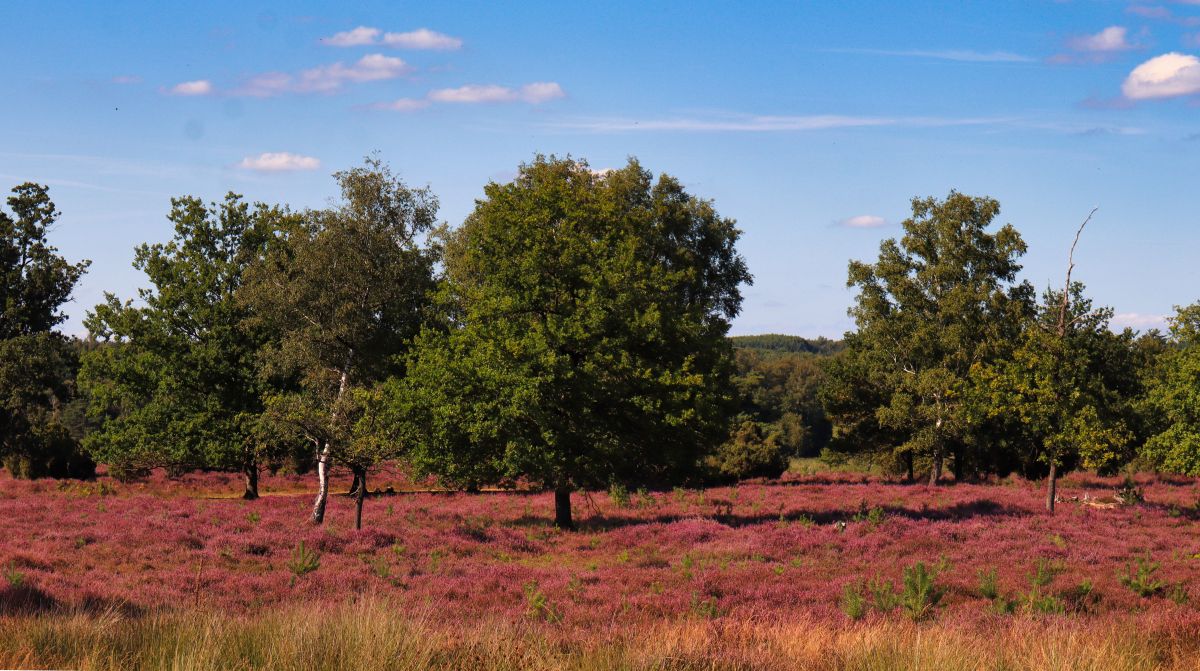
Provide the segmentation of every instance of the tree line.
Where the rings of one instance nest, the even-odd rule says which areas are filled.
[[[1010,224],[991,231],[999,204],[953,192],[945,199],[916,199],[901,238],[883,241],[877,262],[849,264],[857,329],[838,342],[777,336],[727,337],[752,275],[735,247],[740,235],[735,223],[666,174],[656,178],[633,159],[620,170],[597,172],[578,159],[537,156],[506,183],[489,183],[468,218],[456,228],[437,222],[438,199],[426,188],[409,187],[376,158],[335,175],[341,199],[326,208],[303,210],[246,201],[233,193],[217,204],[186,196],[171,201],[172,239],[135,249],[134,264],[149,281],[134,299],[108,294],[86,317],[87,338],[70,339],[54,330],[87,261],[71,265],[46,240],[58,214],[44,186],[21,184],[0,213],[0,292],[0,377],[6,390],[0,413],[0,448],[6,469],[20,477],[84,477],[100,462],[121,478],[208,468],[243,473],[246,498],[255,498],[262,468],[315,471],[318,489],[311,518],[323,522],[334,463],[353,472],[358,526],[371,470],[383,461],[401,460],[416,476],[435,476],[448,488],[535,486],[554,492],[556,525],[572,527],[571,492],[619,484],[659,487],[782,474],[791,457],[855,458],[911,479],[925,470],[934,484],[949,467],[957,479],[1011,473],[1047,478],[1050,508],[1056,476],[1075,467],[1112,471],[1130,462],[1200,476],[1200,304],[1180,309],[1168,334],[1109,331],[1111,309],[1094,307],[1076,280],[1042,292],[1017,279],[1025,244]]]

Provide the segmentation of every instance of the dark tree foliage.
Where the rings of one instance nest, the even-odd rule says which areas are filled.
[[[848,286],[859,289],[851,312],[859,331],[846,339],[846,352],[828,373],[852,377],[832,380],[828,407],[835,423],[835,442],[839,447],[882,453],[887,461],[921,461],[928,466],[930,483],[938,482],[946,458],[952,459],[958,476],[989,451],[991,432],[971,420],[975,416],[968,403],[971,367],[1006,358],[1033,309],[1033,286],[1016,282],[1018,259],[1025,251],[1025,244],[1011,225],[988,231],[1000,208],[995,200],[951,192],[946,199],[913,199],[912,217],[903,222],[904,237],[883,241],[876,263],[850,262]],[[867,423],[870,415],[885,432],[876,433]]]
[[[45,187],[27,182],[14,188],[7,202],[11,214],[0,209],[0,387],[0,454],[6,467],[17,477],[86,477],[94,471],[94,465],[77,451],[77,446],[60,421],[61,406],[71,398],[75,357],[69,340],[52,330],[66,318],[59,312],[90,263],[86,261],[69,264],[47,240],[47,234],[60,216]]]
[[[739,236],[733,221],[719,216],[710,203],[688,194],[676,179],[663,175],[656,180],[635,161],[600,176],[576,160],[537,157],[509,184],[491,183],[462,227],[448,234],[446,299],[451,317],[446,329],[424,333],[405,388],[393,389],[394,402],[417,437],[416,462],[425,469],[463,485],[523,478],[555,490],[557,524],[571,527],[570,494],[576,488],[605,486],[611,481],[666,484],[694,474],[702,458],[730,434],[732,349],[725,335],[742,302],[739,286],[751,278],[734,246]]]
[[[787,353],[791,354],[802,353],[821,355],[832,355],[844,349],[844,343],[839,340],[833,340],[823,337],[812,339],[796,336],[777,334],[764,334],[762,335],[732,336],[731,340],[735,348],[747,350],[757,350],[766,353]]]
[[[245,498],[256,499],[260,462],[285,446],[262,431],[263,395],[273,387],[260,373],[259,355],[274,340],[270,329],[247,322],[248,310],[236,300],[247,269],[264,255],[273,231],[295,216],[284,210],[259,203],[252,206],[230,192],[222,203],[206,203],[195,197],[174,198],[168,218],[174,225],[174,238],[165,244],[143,244],[136,249],[134,267],[145,273],[152,287],[139,290],[139,305],[106,293],[106,302],[96,306],[85,322],[97,345],[85,353],[80,377],[100,426],[84,442],[93,456],[119,475],[133,476],[161,466],[175,473],[199,468],[237,471],[245,475]]]

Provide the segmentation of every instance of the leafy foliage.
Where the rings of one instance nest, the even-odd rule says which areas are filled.
[[[398,422],[416,436],[415,463],[460,485],[522,477],[558,490],[559,524],[569,524],[569,492],[577,487],[601,487],[611,481],[665,484],[695,470],[702,456],[727,437],[731,396],[727,387],[733,361],[726,333],[741,304],[739,285],[751,279],[734,246],[739,234],[731,220],[720,217],[709,203],[687,194],[677,180],[663,175],[656,181],[636,162],[599,176],[578,160],[538,157],[507,184],[491,183],[462,227],[447,234],[445,304],[451,318],[444,329],[423,332],[408,372],[409,385],[392,387]]]
[[[973,420],[968,403],[971,367],[1003,358],[1032,310],[1032,286],[1015,281],[1025,244],[1010,224],[990,234],[987,230],[1000,210],[997,201],[951,192],[944,201],[932,198],[912,200],[912,217],[903,222],[904,237],[883,241],[876,263],[850,262],[848,286],[859,289],[852,312],[859,332],[847,335],[845,356],[826,371],[834,379],[826,406],[839,423],[847,423],[849,430],[835,433],[835,441],[845,450],[890,449],[908,459],[923,458],[929,463],[931,483],[938,479],[947,453],[955,455],[958,468],[986,434]],[[889,434],[880,436],[869,423],[873,421]]]
[[[1200,302],[1184,307],[1177,307],[1177,312],[1170,325],[1170,348],[1159,357],[1155,365],[1147,371],[1146,393],[1142,403],[1142,414],[1151,420],[1153,430],[1141,451],[1141,456],[1151,465],[1163,471],[1191,476],[1200,476]]]
[[[283,220],[270,243],[264,261],[251,267],[239,296],[254,313],[254,320],[279,334],[279,341],[267,354],[268,370],[279,376],[298,380],[296,387],[267,398],[267,420],[271,428],[306,440],[316,447],[320,491],[313,512],[314,523],[324,521],[328,466],[336,458],[364,478],[366,469],[383,459],[394,456],[399,445],[378,421],[382,406],[376,385],[405,373],[399,359],[428,318],[438,250],[424,243],[435,221],[438,202],[428,189],[410,189],[376,158],[368,158],[364,166],[335,174],[342,193],[342,201],[329,209],[306,212],[302,217]]]
[[[202,468],[230,470],[246,473],[248,498],[257,497],[257,474],[261,457],[278,454],[282,446],[268,438],[260,424],[264,396],[274,385],[260,374],[259,358],[275,337],[267,327],[248,322],[249,312],[237,297],[249,267],[262,259],[273,232],[297,218],[286,210],[261,204],[250,205],[231,192],[219,205],[191,197],[173,199],[168,219],[174,224],[175,236],[165,244],[143,244],[136,249],[134,267],[145,272],[153,288],[139,290],[139,306],[110,294],[89,315],[85,323],[93,338],[106,345],[89,349],[84,355],[81,381],[89,393],[92,413],[103,421],[85,443],[91,455],[117,469],[137,472],[160,466],[176,472]]]
[[[94,465],[79,453],[76,446],[61,424],[60,409],[73,395],[74,351],[70,343],[53,329],[65,319],[60,310],[89,264],[88,260],[70,265],[47,240],[47,234],[60,216],[45,186],[27,183],[15,187],[6,201],[12,214],[0,210],[0,399],[0,455],[9,471],[19,477],[78,477],[91,475]]]

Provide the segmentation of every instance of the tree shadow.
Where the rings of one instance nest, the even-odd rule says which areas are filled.
[[[85,614],[91,616],[105,614],[117,614],[129,617],[139,616],[145,613],[144,609],[124,601],[116,601],[89,595],[77,602],[71,603],[60,601],[35,586],[25,584],[17,585],[10,584],[0,588],[0,616],[20,616],[62,614]]]
[[[699,519],[710,520],[731,528],[735,528],[772,523],[799,523],[823,526],[841,523],[870,522],[869,509],[858,508],[846,510],[824,510],[818,511],[792,510],[779,514],[766,513],[744,514],[718,512],[710,515],[664,514],[640,517],[630,516],[592,516],[578,523],[579,530],[594,531],[606,531],[651,524],[668,524],[688,519]],[[963,502],[940,508],[923,507],[916,510],[901,507],[885,506],[880,507],[886,518],[901,518],[916,521],[962,521],[981,518],[1002,518],[1025,517],[1034,514],[1029,509],[1005,504],[989,499],[979,499],[973,501]],[[535,519],[541,524],[549,524],[542,518],[529,518],[528,524],[532,525]],[[524,518],[519,518],[515,523],[520,524]]]

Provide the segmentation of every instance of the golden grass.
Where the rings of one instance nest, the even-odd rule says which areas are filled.
[[[132,617],[119,614],[60,614],[0,617],[0,668],[69,668],[93,671],[135,669],[185,671],[204,669],[361,669],[581,669],[807,669],[837,671],[898,669],[940,671],[992,669],[1040,671],[1061,670],[1133,671],[1200,669],[1200,638],[1195,631],[1163,631],[1139,626],[1135,618],[1118,624],[1010,618],[985,631],[934,624],[919,625],[901,621],[833,625],[807,622],[767,625],[733,621],[692,619],[619,625],[607,632],[568,631],[549,624],[501,621],[452,624],[429,617],[407,615],[386,603],[369,600],[336,608],[306,607],[269,611],[252,618],[197,611]]]

